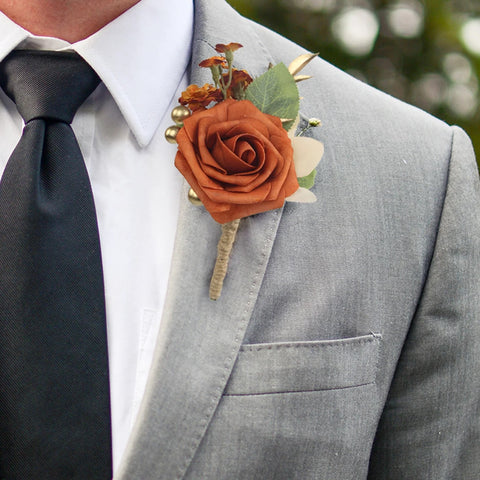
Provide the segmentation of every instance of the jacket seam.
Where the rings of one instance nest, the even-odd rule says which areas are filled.
[[[440,229],[443,217],[444,216],[445,204],[450,182],[450,174],[454,143],[455,139],[455,130],[450,125],[451,137],[448,155],[448,161],[446,169],[446,176],[441,208],[438,218],[435,233],[435,237],[429,260],[425,276],[414,312],[411,319],[410,325],[414,322],[418,315],[421,306],[425,291],[427,285],[430,277],[430,273],[437,248]]]

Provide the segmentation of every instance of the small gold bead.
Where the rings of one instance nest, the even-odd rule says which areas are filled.
[[[181,127],[180,127],[176,125],[175,126],[171,126],[167,128],[165,132],[165,136],[166,140],[170,143],[176,143],[176,137]]]
[[[182,126],[185,119],[191,116],[191,114],[190,110],[186,107],[182,105],[175,107],[172,111],[171,116],[172,120],[178,125]]]
[[[192,188],[190,188],[188,194],[188,198],[192,205],[197,206],[201,206],[202,204],[201,200],[199,198]]]

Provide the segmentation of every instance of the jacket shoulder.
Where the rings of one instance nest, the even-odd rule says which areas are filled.
[[[333,149],[337,159],[346,158],[350,164],[355,163],[363,167],[375,165],[378,175],[384,173],[390,175],[397,169],[416,178],[428,176],[441,177],[440,184],[444,184],[452,148],[453,132],[450,126],[426,112],[393,97],[355,78],[321,58],[317,58],[308,65],[303,72],[314,77],[298,84],[301,98],[301,112],[305,118],[320,118],[323,127],[311,130],[311,134],[326,142],[326,150]],[[302,47],[274,32],[258,24],[250,24],[274,60],[273,63],[284,62],[287,66],[295,57],[307,52]]]

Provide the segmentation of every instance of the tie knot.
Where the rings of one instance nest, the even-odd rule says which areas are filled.
[[[42,118],[71,123],[76,112],[80,106],[99,84],[100,80],[96,73],[78,54],[71,52],[62,52],[18,50],[9,54],[0,64],[0,85],[5,92],[15,103],[19,112],[26,123],[35,118]]]

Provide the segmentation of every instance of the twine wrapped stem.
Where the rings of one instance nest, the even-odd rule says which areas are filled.
[[[236,219],[231,222],[222,225],[222,234],[217,247],[217,256],[213,274],[211,280],[209,294],[211,300],[217,300],[221,294],[224,280],[227,272],[230,255],[233,246],[240,221],[240,219]]]

